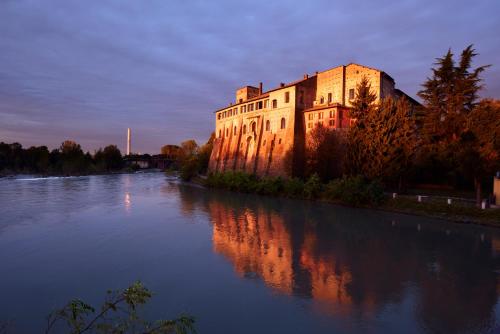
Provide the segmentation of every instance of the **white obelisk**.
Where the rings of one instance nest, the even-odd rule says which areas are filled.
[[[130,155],[131,153],[131,130],[129,127],[127,130],[127,148],[126,155]]]

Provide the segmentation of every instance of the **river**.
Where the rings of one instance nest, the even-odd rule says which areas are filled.
[[[155,294],[143,311],[147,319],[172,318],[181,313],[188,313],[196,317],[196,328],[200,333],[489,333],[498,326],[500,319],[499,295],[500,289],[500,231],[477,226],[455,224],[420,217],[296,200],[265,197],[211,190],[184,183],[160,173],[38,179],[26,177],[0,179],[0,320],[12,322],[11,328],[14,333],[43,333],[46,314],[76,297],[98,306],[108,289],[122,288],[139,279]]]

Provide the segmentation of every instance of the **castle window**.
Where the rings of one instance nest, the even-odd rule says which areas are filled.
[[[313,112],[312,114],[311,112],[308,116],[309,121],[310,120],[313,120],[314,116]]]
[[[254,104],[252,103],[248,105],[248,112],[250,112],[254,110]]]
[[[285,129],[286,125],[286,121],[285,118],[281,118],[281,129]]]
[[[324,98],[322,95],[320,98],[320,104],[324,104]]]
[[[263,101],[258,101],[256,104],[256,109],[258,110],[262,109],[263,103]]]
[[[355,92],[354,89],[349,89],[349,99],[352,100],[353,100],[355,96]]]
[[[234,130],[233,134],[236,135],[237,131],[237,127],[235,126],[234,125]]]
[[[256,130],[256,123],[254,122],[252,122],[251,126],[252,132],[255,132]]]
[[[289,103],[290,99],[290,94],[289,92],[285,92],[285,103]]]
[[[335,118],[335,111],[334,110],[330,110],[330,118]]]
[[[242,105],[244,106],[241,106],[241,113],[245,113],[246,111],[246,105]]]
[[[335,126],[335,121],[336,120],[332,119],[330,120],[329,121],[329,125],[331,126]]]
[[[266,131],[270,131],[270,122],[268,119],[266,122]]]
[[[246,134],[246,125],[243,125],[243,134]]]
[[[275,99],[273,100],[272,101],[272,107],[273,109],[277,108],[278,104],[276,99]]]
[[[324,114],[325,113],[321,112],[319,113],[318,114],[318,119],[321,120],[323,119]]]
[[[332,101],[332,93],[328,93],[328,103],[331,103]]]

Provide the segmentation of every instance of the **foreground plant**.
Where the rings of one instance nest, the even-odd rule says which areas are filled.
[[[129,287],[120,291],[108,291],[105,301],[97,313],[95,308],[79,299],[72,300],[62,308],[51,313],[47,318],[47,326],[45,333],[50,333],[58,328],[65,325],[69,333],[79,334],[84,333],[148,333],[152,334],[175,333],[180,334],[195,333],[194,324],[194,318],[190,316],[184,316],[171,320],[159,320],[153,323],[146,321],[139,316],[138,311],[139,306],[146,304],[152,296],[151,291],[146,288],[141,282],[136,282]]]

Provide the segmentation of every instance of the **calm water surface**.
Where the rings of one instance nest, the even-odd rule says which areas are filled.
[[[14,321],[13,333],[42,333],[45,315],[76,296],[97,306],[107,290],[122,288],[139,279],[156,294],[145,310],[147,318],[171,318],[184,311],[197,317],[197,330],[201,333],[493,333],[500,322],[499,305],[500,233],[496,230],[448,223],[416,217],[307,202],[215,191],[184,184],[160,174],[137,174],[68,178],[30,179],[0,179],[0,319]]]

